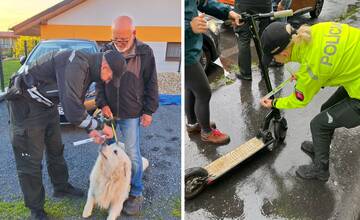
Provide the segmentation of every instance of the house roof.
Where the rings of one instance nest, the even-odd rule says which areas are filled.
[[[15,35],[14,32],[1,32],[0,30],[0,38],[16,38],[19,37]]]
[[[10,28],[10,30],[13,30],[16,35],[41,36],[40,35],[40,25],[42,24],[46,24],[49,19],[53,18],[62,13],[86,1],[87,0],[65,0],[47,9],[28,19]]]

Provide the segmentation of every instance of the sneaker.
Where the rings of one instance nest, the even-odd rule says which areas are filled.
[[[310,156],[313,161],[314,159],[314,155],[315,157],[313,142],[311,141],[304,141],[301,145],[301,150],[309,156]]]
[[[208,133],[202,132],[201,133],[201,140],[203,141],[212,143],[217,144],[225,144],[229,142],[230,141],[230,137],[226,134],[219,131],[221,130],[216,129],[212,129],[212,131]]]
[[[80,189],[75,187],[68,183],[66,187],[64,189],[54,190],[53,196],[59,198],[61,198],[65,196],[72,197],[82,197],[84,196],[84,192]]]
[[[252,81],[252,76],[251,75],[247,76],[248,75],[244,75],[241,73],[237,73],[235,74],[238,79],[243,80]]]
[[[296,174],[300,177],[304,179],[317,179],[326,182],[329,178],[330,174],[328,169],[325,168],[320,165],[317,165],[313,163],[309,165],[303,165],[298,168],[296,172]]]
[[[39,210],[32,209],[31,211],[31,215],[30,219],[33,220],[47,220],[49,219],[46,213],[43,209],[39,209]]]
[[[186,124],[186,128],[188,133],[200,133],[201,131],[201,127],[199,123],[194,123],[196,124]],[[215,122],[211,122],[210,120],[210,127],[214,129],[216,128],[216,126]]]
[[[131,216],[135,215],[139,215],[142,205],[143,200],[144,200],[143,196],[135,196],[129,195],[128,199],[125,201],[123,211],[126,214]]]

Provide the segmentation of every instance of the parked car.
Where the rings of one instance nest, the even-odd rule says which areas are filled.
[[[305,13],[309,12],[311,17],[313,18],[317,18],[320,14],[323,6],[324,0],[292,0],[291,9],[293,9],[294,13],[296,10],[303,9],[307,9],[302,12]],[[220,2],[234,6],[234,4],[235,0],[217,0]]]
[[[208,28],[207,32],[203,34],[203,40],[202,55],[200,59],[200,62],[205,71],[207,71],[209,66],[211,62],[213,62],[219,57],[220,53],[219,48],[220,26],[222,22],[222,21],[216,19],[210,16],[206,16],[206,20],[208,21]]]
[[[60,39],[58,40],[48,40],[42,41],[36,46],[33,49],[27,57],[24,56],[20,57],[20,63],[23,65],[19,69],[17,73],[21,73],[25,70],[26,66],[28,66],[32,63],[42,55],[52,51],[71,50],[78,50],[85,51],[89,53],[94,53],[99,51],[96,41],[83,40],[73,39]],[[95,83],[92,83],[89,88],[87,92],[85,97],[86,99],[84,104],[88,112],[91,113],[96,109],[95,100]],[[59,103],[58,109],[60,117],[60,124],[69,124],[64,114],[63,109]]]

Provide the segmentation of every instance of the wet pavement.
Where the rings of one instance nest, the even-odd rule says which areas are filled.
[[[295,171],[299,165],[311,163],[311,159],[300,150],[300,144],[305,140],[312,140],[309,125],[311,119],[319,112],[320,107],[335,90],[334,88],[326,88],[321,90],[306,108],[282,111],[288,123],[288,128],[285,144],[271,151],[264,149],[219,179],[213,184],[209,186],[198,196],[192,200],[185,202],[186,219],[332,219],[360,219],[360,127],[349,129],[340,128],[335,131],[331,149],[330,170],[331,176],[328,182],[306,181],[296,177]],[[261,77],[256,65],[253,65],[253,81],[249,82],[229,79],[223,76],[223,71],[217,66],[213,64],[209,78],[212,82],[213,94],[210,104],[211,119],[216,122],[218,128],[231,136],[231,143],[221,146],[210,145],[202,143],[199,136],[185,134],[185,168],[205,166],[255,136],[257,132],[262,126],[263,120],[268,110],[260,107],[259,99],[267,93],[264,82]],[[308,14],[290,22],[307,23],[338,19],[344,12],[348,15],[344,21],[360,28],[360,23],[355,18],[360,16],[352,10],[360,4],[353,1],[325,1],[323,11],[318,20],[310,20]],[[236,71],[237,55],[236,41],[230,29],[222,29],[220,48],[222,52],[221,60],[228,72]],[[287,73],[283,74],[283,68],[272,68],[269,73],[273,85],[278,85],[288,77]],[[280,92],[280,96],[286,96],[292,92],[292,85],[288,85]],[[232,73],[228,77],[233,78]]]

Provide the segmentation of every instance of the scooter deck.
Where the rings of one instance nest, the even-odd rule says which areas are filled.
[[[210,182],[218,178],[222,175],[242,162],[266,146],[261,139],[255,137],[228,153],[214,161],[205,167],[204,167],[208,172],[209,177],[208,179]]]

